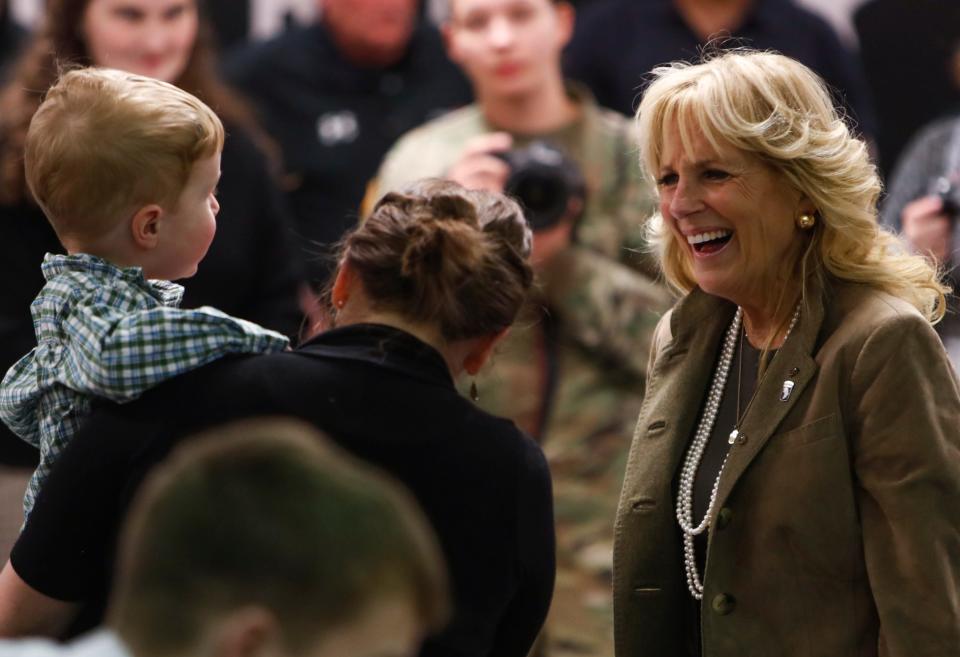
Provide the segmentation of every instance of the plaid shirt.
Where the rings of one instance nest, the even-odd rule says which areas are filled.
[[[92,397],[121,402],[135,399],[154,385],[232,353],[256,353],[283,350],[289,343],[282,335],[208,307],[191,310],[178,309],[184,288],[168,281],[147,281],[139,267],[121,269],[100,258],[84,254],[65,256],[47,254],[41,269],[47,282],[31,306],[38,345],[7,372],[0,387],[0,417],[12,431],[40,450],[40,464],[29,483],[23,503],[27,516],[56,458],[76,432],[83,418],[90,413]]]

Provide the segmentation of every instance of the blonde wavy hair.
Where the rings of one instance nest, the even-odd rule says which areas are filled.
[[[944,315],[946,287],[940,281],[939,272],[929,259],[908,253],[897,236],[878,226],[876,205],[882,187],[864,141],[854,136],[836,109],[822,80],[807,67],[780,54],[739,49],[712,56],[697,64],[678,62],[656,68],[637,113],[641,157],[649,173],[658,171],[667,128],[676,122],[684,145],[690,143],[690,132],[698,129],[718,152],[724,145],[751,154],[779,172],[787,182],[815,204],[817,221],[808,244],[793,267],[804,294],[811,276],[823,283],[826,276],[871,286],[908,301],[933,323]],[[696,286],[687,252],[658,213],[650,223],[650,240],[658,247],[663,274],[671,285],[685,294]],[[779,300],[776,311],[777,324],[787,323],[796,298]]]

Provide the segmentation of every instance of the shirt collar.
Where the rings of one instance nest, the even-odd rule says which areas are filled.
[[[393,327],[379,324],[353,324],[324,332],[316,336],[300,347],[298,351],[307,355],[365,362],[406,374],[425,382],[453,389],[453,379],[446,362],[437,350],[409,333]]]
[[[66,255],[46,253],[41,267],[45,280],[49,281],[58,276],[72,272],[81,273],[106,283],[120,281],[139,287],[166,306],[178,306],[183,297],[184,287],[169,281],[144,279],[142,267],[131,267],[121,268],[100,257],[82,253]]]

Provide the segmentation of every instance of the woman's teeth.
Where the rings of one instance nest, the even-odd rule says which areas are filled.
[[[732,235],[733,231],[727,230],[714,230],[716,231],[711,231],[687,236],[688,244],[693,245],[701,244],[712,241],[726,238]]]

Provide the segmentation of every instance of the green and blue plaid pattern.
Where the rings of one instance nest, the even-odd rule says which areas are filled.
[[[130,401],[161,382],[229,354],[280,351],[288,346],[287,337],[209,307],[192,310],[179,309],[184,288],[168,281],[145,280],[140,267],[120,268],[100,258],[84,254],[65,256],[47,254],[41,267],[47,283],[30,306],[38,345],[7,372],[0,387],[0,418],[17,435],[40,450],[40,464],[29,483],[23,502],[27,517],[54,462],[90,411],[92,397],[120,402]]]

